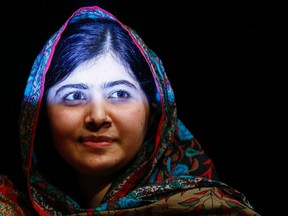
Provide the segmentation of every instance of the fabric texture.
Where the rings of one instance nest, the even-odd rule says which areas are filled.
[[[137,45],[147,60],[156,83],[162,112],[159,125],[155,139],[147,141],[143,150],[125,173],[115,180],[100,206],[93,209],[84,209],[75,201],[49,182],[41,174],[37,168],[37,158],[33,149],[38,117],[44,90],[45,74],[49,67],[55,47],[62,33],[69,24],[85,17],[93,19],[102,18],[117,20],[112,14],[96,6],[79,8],[62,26],[56,33],[51,36],[37,57],[32,67],[25,90],[20,119],[19,120],[23,168],[28,181],[28,197],[35,211],[40,215],[173,215],[254,215],[258,215],[243,194],[227,185],[219,180],[212,161],[205,153],[196,139],[178,118],[173,90],[167,77],[161,61],[153,51],[148,48],[136,32],[124,24],[120,24],[130,33],[131,37]],[[28,215],[32,214],[21,204],[19,208],[16,196],[20,195],[13,189],[13,185],[4,183],[10,182],[4,175],[0,180],[0,212],[5,215],[9,215],[5,209],[5,203],[13,202],[13,207],[8,211],[14,211],[16,215]],[[6,191],[7,186],[11,189]]]
[[[3,175],[0,175],[0,215],[7,215],[11,216],[14,215],[21,216],[28,215],[32,215],[31,207],[32,207],[23,193],[17,190],[13,183],[9,180],[7,176]]]

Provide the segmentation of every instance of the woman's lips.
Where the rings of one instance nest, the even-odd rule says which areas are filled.
[[[79,142],[83,145],[87,147],[94,148],[104,148],[111,145],[113,143],[113,139],[111,137],[103,136],[84,136],[79,138]]]

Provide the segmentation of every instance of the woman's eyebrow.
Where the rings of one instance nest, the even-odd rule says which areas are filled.
[[[58,90],[57,88],[56,95],[61,91],[67,88],[83,89],[85,89],[83,90],[88,89],[87,85],[80,83],[78,84],[69,84],[61,86]]]
[[[130,82],[126,80],[116,80],[118,81],[114,81],[108,82],[104,84],[104,88],[108,88],[118,85],[125,85],[129,87],[131,87],[135,89],[136,89],[136,86]]]
[[[131,87],[135,89],[136,89],[136,86],[130,82],[126,80],[116,80],[118,81],[114,81],[108,82],[104,84],[104,88],[108,88],[119,85],[125,85],[129,87]],[[84,89],[82,90],[88,89],[87,85],[86,85],[82,83],[79,83],[75,84],[69,84],[61,86],[58,90],[57,88],[56,94],[55,92],[56,95],[61,91],[67,88]]]

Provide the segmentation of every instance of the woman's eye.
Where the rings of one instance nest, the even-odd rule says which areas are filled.
[[[64,100],[67,101],[71,101],[84,100],[86,99],[84,95],[82,94],[84,93],[78,92],[71,92],[69,93],[64,96]]]
[[[113,92],[110,96],[110,98],[120,98],[118,99],[125,98],[129,98],[130,96],[130,94],[126,91],[122,90],[117,91]]]

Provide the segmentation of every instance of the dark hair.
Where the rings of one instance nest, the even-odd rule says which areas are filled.
[[[133,74],[130,74],[138,80],[150,103],[156,103],[156,86],[149,65],[137,46],[134,42],[129,34],[117,21],[105,19],[89,19],[81,19],[77,22],[69,24],[62,35],[56,47],[51,64],[46,76],[45,87],[45,96],[48,90],[55,84],[63,80],[78,66],[85,61],[99,57],[106,52],[111,51],[117,56],[125,67],[130,68]]]

